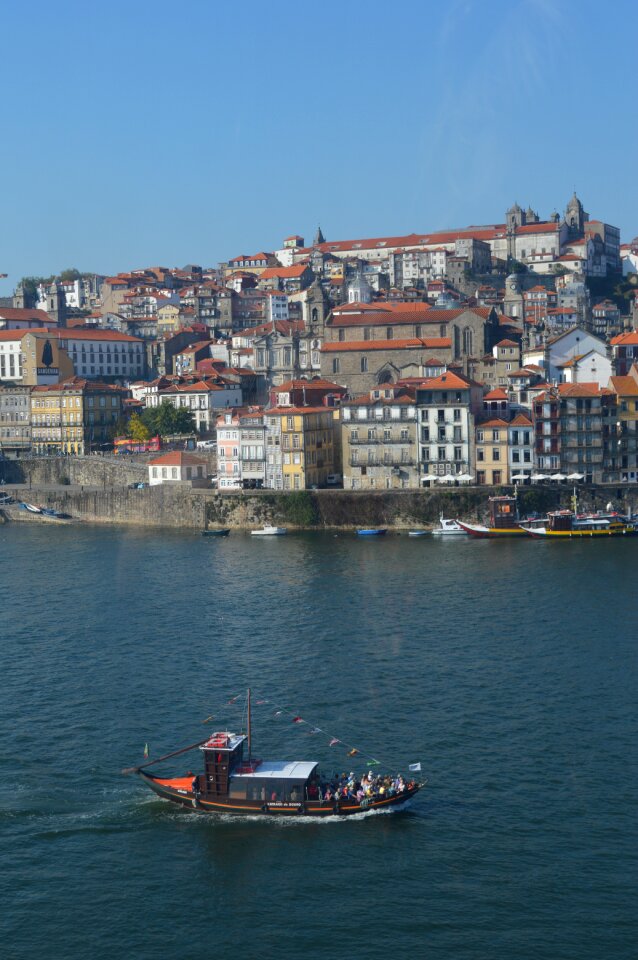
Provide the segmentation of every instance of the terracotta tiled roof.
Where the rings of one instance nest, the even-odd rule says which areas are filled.
[[[611,345],[620,345],[624,346],[629,345],[638,345],[638,331],[633,331],[625,333],[616,336],[611,339]]]
[[[625,376],[614,376],[610,378],[610,383],[614,392],[619,395],[626,396],[638,396],[638,384],[633,377],[627,375]]]
[[[308,268],[303,264],[297,264],[289,267],[270,267],[265,269],[260,275],[260,280],[275,278],[288,279],[297,278],[303,275]]]
[[[436,390],[459,389],[467,389],[471,384],[470,382],[458,375],[449,371],[424,382],[421,389]]]
[[[497,388],[492,390],[484,396],[483,400],[509,400],[508,396],[506,392],[500,388]]]
[[[162,455],[148,462],[150,466],[177,466],[181,467],[190,466],[205,466],[207,461],[189,453],[180,451],[173,451]]]
[[[334,408],[323,406],[317,406],[313,407],[274,407],[270,408],[265,411],[268,415],[276,415],[280,416],[289,415],[304,415],[320,413],[327,413],[334,414]]]
[[[516,347],[520,345],[514,341],[507,339],[503,339],[505,340],[500,341],[495,345],[498,347]]]
[[[532,426],[532,422],[525,414],[520,413],[508,424],[511,426]]]
[[[497,418],[491,418],[493,419],[476,424],[480,428],[488,427],[497,428],[509,427],[509,423],[503,419]]]
[[[15,321],[21,321],[36,320],[41,323],[54,323],[52,319],[45,311],[37,309],[19,308],[8,308],[0,307],[0,320]]]

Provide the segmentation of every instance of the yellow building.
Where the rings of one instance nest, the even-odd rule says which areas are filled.
[[[607,464],[613,478],[625,482],[638,482],[638,365],[633,364],[625,376],[611,376],[609,383],[610,388],[616,396],[617,437],[614,452],[617,462]]]
[[[110,433],[122,414],[122,405],[126,390],[110,385],[74,377],[66,381],[51,385],[35,386],[31,393],[32,448],[35,453],[55,455],[56,454],[83,455],[106,445],[111,440]]]
[[[508,464],[508,423],[504,420],[495,418],[476,425],[476,480],[478,484],[497,485],[509,483]]]
[[[157,311],[158,325],[158,333],[161,334],[165,333],[171,335],[177,332],[180,328],[180,310],[177,305],[170,303],[159,307]]]
[[[335,473],[335,432],[338,426],[333,408],[323,407],[274,408],[266,412],[266,486],[274,489],[299,490],[326,486],[328,476]]]

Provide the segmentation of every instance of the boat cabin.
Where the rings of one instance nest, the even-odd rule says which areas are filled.
[[[496,529],[502,529],[516,527],[518,524],[518,507],[517,498],[512,496],[498,496],[489,498],[490,516],[490,527]]]
[[[197,777],[199,791],[201,795],[212,798],[226,798],[265,802],[271,804],[302,803],[312,791],[312,784],[318,779],[317,762],[279,761],[264,762],[250,757],[244,760],[244,745],[248,740],[247,736],[224,731],[215,733],[200,747],[204,755],[204,774]]]

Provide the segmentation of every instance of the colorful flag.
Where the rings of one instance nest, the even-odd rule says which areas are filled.
[[[310,730],[309,733],[310,734],[312,735],[317,734],[321,732],[320,729],[315,727]]]
[[[233,704],[239,699],[239,695],[238,695],[229,699],[228,702],[229,704]]]
[[[380,763],[381,762],[375,759],[368,759],[367,762],[369,766],[379,765]]]
[[[256,703],[256,705],[263,705],[268,703],[268,700],[257,700]]]
[[[329,746],[331,746],[331,747],[341,742],[340,741],[340,740],[336,738],[331,738]]]
[[[214,719],[213,715],[211,715],[201,722],[205,724],[207,723]]]
[[[348,752],[348,756],[354,757],[355,756],[360,752],[356,749],[354,748],[349,751]]]
[[[419,761],[418,763],[414,763],[409,765],[409,768],[408,768],[410,772],[421,772],[421,764]]]
[[[281,710],[277,710],[276,712],[275,710],[274,716],[278,717],[279,716],[283,713],[282,712]]]
[[[292,720],[293,723],[302,723],[304,722],[302,718],[299,716],[295,716]]]
[[[147,743],[146,742],[144,749],[143,754],[145,758],[148,758],[149,756],[149,748]]]

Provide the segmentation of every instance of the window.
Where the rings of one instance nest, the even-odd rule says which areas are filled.
[[[484,450],[481,448],[477,448],[476,451],[476,456],[477,462],[483,462],[484,460]]]
[[[364,340],[368,342],[371,338],[371,332],[370,328],[364,328]]]
[[[338,331],[338,338],[339,342],[344,342],[345,340],[345,330],[341,327]]]
[[[453,412],[453,420],[457,422],[461,420],[461,410],[457,408],[455,408]]]
[[[363,356],[365,357],[361,357],[360,365],[361,371],[362,373],[366,373],[368,370],[368,361],[367,357]]]
[[[501,471],[499,470],[494,470],[492,476],[494,485],[498,485],[501,484]]]
[[[440,461],[445,461],[446,457],[446,448],[444,447],[438,447],[437,454],[439,462]]]
[[[516,450],[512,450],[512,462],[517,464],[520,463],[520,451]]]
[[[340,362],[339,358],[333,358],[332,363],[332,373],[335,374],[339,374],[340,372]]]
[[[484,431],[482,430],[477,430],[476,437],[477,442],[483,442],[484,440]]]
[[[492,449],[492,458],[493,462],[499,461],[500,459],[500,449],[496,447]]]
[[[461,461],[462,459],[462,448],[460,447],[454,447],[454,460],[457,461]]]
[[[387,327],[389,328],[386,328],[386,339],[388,340],[392,340],[393,338],[393,330],[391,327]]]
[[[492,431],[492,441],[495,442],[499,442],[500,438],[500,431],[496,429]]]

